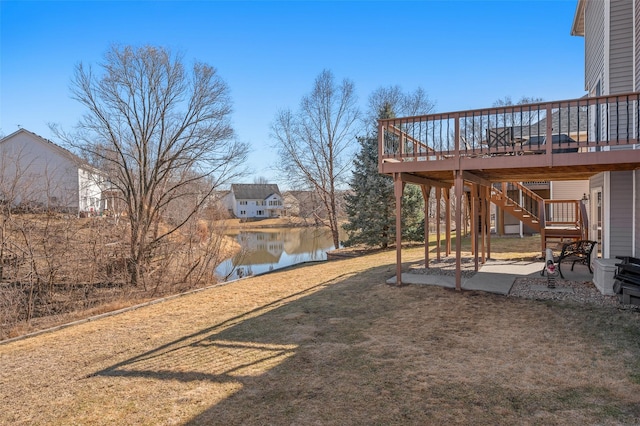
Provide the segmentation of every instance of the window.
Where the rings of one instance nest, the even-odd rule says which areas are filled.
[[[240,215],[246,215],[246,211],[245,210],[241,210],[240,213]]]
[[[239,205],[247,205],[247,201],[239,201]]]
[[[264,211],[262,210],[258,210],[257,213],[258,216],[262,216],[264,215]]]

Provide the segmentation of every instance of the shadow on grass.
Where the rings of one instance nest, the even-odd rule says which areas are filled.
[[[140,377],[183,381],[208,380],[219,382],[237,381],[243,371],[247,372],[281,361],[294,353],[295,345],[246,342],[227,340],[233,329],[246,321],[251,320],[325,287],[328,283],[322,283],[304,290],[274,301],[164,345],[87,376]]]
[[[532,422],[555,424],[567,421],[589,425],[640,420],[640,393],[629,393],[622,399],[616,385],[573,380],[591,366],[619,364],[625,355],[640,358],[640,349],[635,341],[640,325],[637,317],[617,313],[635,332],[620,335],[617,321],[608,311],[567,309],[553,305],[470,292],[455,292],[436,287],[409,286],[401,288],[384,285],[386,275],[393,275],[388,264],[350,276],[331,280],[264,305],[191,334],[93,374],[105,377],[134,377],[187,382],[240,383],[242,388],[190,419],[186,424],[408,424],[461,423],[492,424],[520,423],[527,418]],[[566,351],[569,342],[585,340],[594,352]],[[577,368],[549,357],[578,357]],[[543,377],[554,377],[553,382],[544,382]],[[636,386],[632,380],[624,385]]]

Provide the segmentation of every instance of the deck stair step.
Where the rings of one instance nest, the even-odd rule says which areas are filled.
[[[584,239],[588,228],[588,220],[584,204],[577,200],[545,200],[525,186],[517,182],[494,185],[491,189],[491,201],[502,210],[511,214],[536,232],[540,232],[543,254],[548,244],[554,240],[558,240],[561,242]],[[547,213],[553,216],[556,211],[575,211],[575,215],[570,215],[566,218],[558,218],[557,213],[555,218],[546,218]]]
[[[529,211],[517,201],[510,197],[511,191],[505,192],[499,187],[494,186],[492,189],[491,198],[492,202],[505,211],[513,215],[535,231],[540,232],[540,224],[538,219],[534,212]],[[520,188],[521,184],[515,183],[513,184],[509,184],[510,188]],[[522,191],[529,191],[526,187],[522,187]]]

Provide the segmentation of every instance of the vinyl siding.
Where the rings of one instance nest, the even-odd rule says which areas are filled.
[[[610,9],[609,65],[609,87],[608,94],[616,94],[633,92],[633,3],[628,0],[611,0]],[[610,118],[610,138],[612,149],[616,149],[616,141],[627,139],[631,132],[629,126],[632,122],[627,117],[628,111],[632,111],[634,107],[629,108],[624,99],[620,99],[616,104],[611,104],[609,108]]]
[[[19,131],[4,139],[0,147],[0,168],[5,187],[11,188],[9,198],[16,204],[23,202],[31,202],[49,206],[52,201],[55,206],[76,209],[80,207],[79,191],[80,179],[78,166],[66,156],[60,154],[60,149],[55,147],[49,142],[27,131]]]
[[[590,179],[590,190],[598,187],[602,187],[604,191],[604,173],[599,173]]]
[[[560,200],[564,199],[573,200],[580,200],[584,195],[589,193],[589,180],[577,180],[575,181],[558,181],[552,182],[551,189],[552,187],[551,198]]]
[[[609,94],[628,93],[633,91],[633,3],[628,0],[611,0],[610,9],[610,28],[609,51],[610,56],[609,73]]]
[[[585,89],[594,97],[596,85],[599,79],[603,78],[605,53],[604,48],[604,14],[605,1],[587,1],[585,7]],[[601,82],[603,90],[606,86]]]
[[[613,258],[616,256],[627,256],[632,254],[632,234],[631,230],[633,221],[633,171],[625,171],[623,172],[610,172],[610,210],[609,214],[610,222],[609,232],[610,248],[610,253],[609,258]]]
[[[640,0],[635,0],[634,8],[635,10],[635,17],[634,21],[635,25],[635,86],[634,90],[636,91],[640,90]]]

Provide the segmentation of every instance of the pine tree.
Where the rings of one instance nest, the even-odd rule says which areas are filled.
[[[343,243],[346,247],[358,244],[363,244],[367,246],[378,246],[385,249],[395,238],[395,223],[394,210],[395,204],[393,183],[389,176],[378,174],[378,147],[377,138],[373,137],[357,138],[361,146],[360,152],[356,155],[351,186],[352,193],[345,196],[345,208],[349,221],[344,227],[348,237]]]
[[[395,205],[394,186],[391,177],[378,173],[378,139],[374,136],[358,138],[361,148],[354,161],[354,168],[351,184],[352,193],[345,196],[346,204],[345,208],[349,221],[343,227],[349,237],[342,244],[347,247],[360,244],[372,247],[376,246],[386,248],[395,241]],[[423,225],[423,208],[424,204],[420,189],[413,185],[407,185],[403,194],[402,221],[403,240],[420,241],[424,239]],[[390,118],[394,116],[391,105],[387,103],[381,109],[379,118]]]

